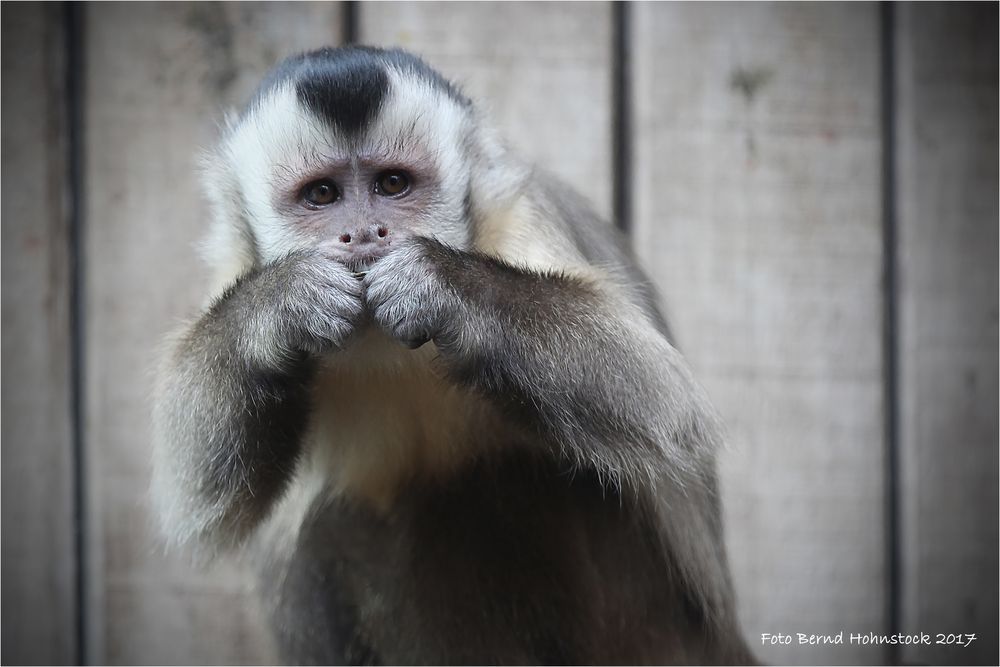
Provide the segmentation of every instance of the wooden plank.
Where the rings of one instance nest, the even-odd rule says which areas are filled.
[[[67,161],[63,12],[58,6],[32,3],[4,5],[2,12],[3,101],[2,106],[2,318],[2,514],[3,530],[2,553],[2,663],[7,664],[70,664],[76,662],[76,578],[72,424],[70,390],[70,306]]]
[[[900,279],[900,438],[903,467],[903,621],[906,632],[976,633],[979,639],[967,648],[942,645],[908,647],[903,654],[905,662],[932,664],[997,664],[998,660],[998,306],[998,181],[997,4],[900,4],[897,8],[898,207]]]
[[[630,31],[633,46],[635,111],[635,245],[662,292],[668,318],[681,347],[728,424],[732,442],[721,469],[729,550],[745,634],[761,660],[777,664],[879,663],[885,650],[864,646],[799,644],[795,633],[884,632],[884,539],[882,406],[879,79],[878,15],[875,5],[799,4],[642,3],[634,5]],[[793,634],[792,645],[761,646],[763,632]]]
[[[490,111],[492,119],[519,154],[571,182],[589,197],[601,214],[610,220],[612,187],[611,80],[611,9],[608,3],[419,2],[415,3],[380,2],[359,4],[361,42],[378,45],[399,46],[418,53]]]
[[[247,586],[247,574],[231,564],[203,572],[190,565],[183,554],[162,554],[145,498],[149,475],[149,403],[153,353],[164,333],[195,312],[205,296],[207,272],[199,266],[192,245],[202,237],[208,214],[197,183],[196,159],[199,149],[213,143],[224,109],[243,103],[268,67],[287,54],[336,42],[341,33],[339,5],[303,3],[111,3],[86,6],[86,133],[87,250],[86,399],[90,520],[90,661],[97,663],[156,664],[268,663],[276,660]]]

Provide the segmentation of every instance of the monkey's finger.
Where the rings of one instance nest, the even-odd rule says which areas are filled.
[[[430,341],[430,336],[424,332],[421,336],[407,340],[403,343],[410,349],[417,349],[421,347],[425,344]]]

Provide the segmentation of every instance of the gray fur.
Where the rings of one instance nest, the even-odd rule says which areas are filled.
[[[241,182],[241,191],[270,188],[249,205],[228,208],[220,195],[213,239],[243,239],[254,248],[217,246],[207,252],[221,266],[244,267],[200,319],[181,334],[165,364],[157,405],[156,495],[168,534],[209,549],[246,547],[261,564],[261,589],[287,660],[306,663],[547,663],[740,663],[754,660],[740,636],[723,543],[715,465],[722,434],[711,407],[669,339],[652,290],[624,243],[569,187],[522,166],[484,125],[474,107],[392,63],[381,61],[386,69],[370,83],[380,102],[346,147],[329,136],[305,146],[330,118],[313,124],[280,83],[269,80],[211,161],[210,184]],[[295,188],[319,176],[336,178],[346,197],[319,211],[296,208]],[[374,173],[391,168],[415,173],[414,192],[397,199],[379,198],[365,190]],[[377,256],[356,257],[335,235],[378,227]],[[277,181],[265,163],[251,166],[254,142],[282,160]],[[352,67],[351,95],[363,94],[365,67]],[[340,101],[332,98],[322,113],[335,114]]]
[[[159,438],[169,438],[169,442],[158,442],[154,494],[165,521],[178,527],[177,537],[185,541],[215,542],[222,546],[237,544],[257,525],[284,489],[294,469],[310,408],[309,385],[316,366],[313,356],[342,344],[363,314],[361,285],[347,268],[316,251],[299,251],[240,277],[178,341],[162,375],[154,413],[154,430]]]

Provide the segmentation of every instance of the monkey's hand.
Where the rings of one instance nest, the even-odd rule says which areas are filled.
[[[402,241],[389,255],[378,261],[364,277],[365,299],[375,323],[394,338],[414,349],[433,339],[439,341],[454,333],[453,316],[458,305],[456,296],[443,278],[440,264],[447,260],[448,248],[428,238],[416,237]]]
[[[239,281],[222,299],[223,305],[236,310],[235,318],[249,325],[243,329],[242,341],[250,357],[265,366],[279,366],[297,353],[319,354],[339,346],[350,336],[363,313],[362,286],[345,265],[317,250],[303,250],[294,252]],[[226,299],[235,302],[226,305]]]

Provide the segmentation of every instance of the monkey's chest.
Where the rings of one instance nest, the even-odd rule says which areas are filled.
[[[309,462],[312,468],[326,477],[334,494],[369,501],[384,509],[390,505],[403,484],[415,479],[443,479],[450,475],[476,453],[476,448],[486,446],[485,431],[500,428],[491,408],[469,392],[448,382],[433,365],[433,358],[436,353],[432,345],[413,351],[375,337],[343,352],[351,357],[336,359],[322,370],[316,384],[309,434]]]

